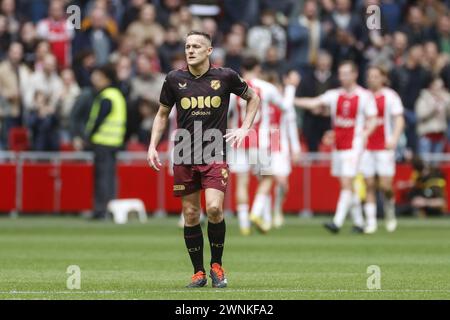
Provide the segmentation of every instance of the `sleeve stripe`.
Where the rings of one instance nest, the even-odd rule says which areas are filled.
[[[246,89],[245,87],[244,91],[239,95],[241,97],[247,92],[249,87],[247,83]]]
[[[160,105],[170,109],[173,107],[170,107],[163,103],[159,102]]]

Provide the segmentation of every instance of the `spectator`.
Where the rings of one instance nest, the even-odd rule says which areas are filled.
[[[419,0],[418,2],[418,6],[424,14],[424,25],[429,28],[433,26],[438,19],[444,14],[448,13],[448,9],[445,4],[441,1],[431,0]]]
[[[43,92],[44,94],[49,100],[48,104],[53,108],[55,108],[61,96],[61,93],[63,89],[63,85],[62,81],[57,72],[57,62],[56,58],[52,54],[48,54],[43,61],[43,69],[39,71],[35,71],[31,76],[29,85],[27,91],[27,95],[25,100],[26,106],[30,107],[33,106],[33,100],[35,97],[35,93],[39,91]]]
[[[365,68],[363,58],[363,54],[364,44],[361,39],[362,34],[367,34],[366,30],[362,31],[366,24],[363,23],[358,15],[352,12],[351,1],[347,0],[336,0],[336,4],[334,9],[325,20],[324,27],[327,39],[324,46],[332,55],[334,59],[334,66],[333,71],[342,61],[349,60],[353,61],[358,65],[359,71],[359,79],[364,78],[364,74]]]
[[[107,15],[106,11],[101,7],[94,7],[90,14],[89,20],[86,20],[82,27],[84,31],[77,33],[77,34],[74,40],[74,48],[76,48],[77,52],[89,50],[92,50],[95,56],[95,61],[96,65],[103,65],[109,62],[109,56],[114,49],[115,43],[114,44],[115,28],[111,26],[110,19]]]
[[[223,40],[223,35],[218,28],[217,21],[212,18],[207,18],[209,17],[202,19],[202,25],[201,30],[211,36],[213,46],[218,46],[222,44]]]
[[[184,54],[184,45],[180,38],[176,28],[173,26],[169,26],[166,30],[165,35],[165,39],[162,45],[158,48],[158,52],[161,65],[161,69],[163,73],[167,73],[171,71],[171,61],[174,56],[175,55],[180,53]]]
[[[34,61],[33,67],[29,69],[31,69],[36,72],[36,71],[40,71],[43,69],[44,61],[45,57],[51,54],[51,50],[49,42],[45,40],[39,40],[36,46]]]
[[[302,81],[302,85],[299,87],[296,95],[300,97],[309,97],[318,96],[330,89],[338,87],[339,83],[337,78],[332,72],[332,56],[326,52],[322,51],[318,54],[317,64],[315,69],[305,74]],[[299,119],[303,119],[303,133],[306,139],[309,151],[316,152],[319,150],[319,146],[325,133],[331,129],[331,123],[330,116],[315,112],[309,111],[303,111],[303,117],[296,117]]]
[[[3,131],[2,135],[3,145],[7,147],[7,136],[10,128],[20,126],[22,123],[22,105],[25,95],[28,90],[28,85],[27,81],[30,76],[30,72],[26,65],[22,63],[23,53],[23,48],[21,44],[17,42],[13,42],[9,48],[8,53],[8,58],[0,63],[0,101],[3,105],[0,109],[3,109],[3,125],[1,126]]]
[[[131,59],[127,56],[120,56],[116,64],[116,73],[118,82],[117,87],[119,88],[127,101],[130,97],[131,91],[132,67],[132,63]]]
[[[154,103],[159,103],[159,94],[165,79],[164,75],[159,73],[153,73],[152,66],[148,57],[142,54],[138,56],[136,63],[136,67],[137,75],[132,79],[131,88],[131,101],[135,101],[138,99],[145,99]]]
[[[67,68],[67,69],[62,70],[61,75],[62,85],[62,89],[60,97],[57,108],[60,121],[60,135],[62,142],[66,143],[70,143],[72,139],[69,126],[71,112],[76,100],[78,97],[81,91],[76,81],[74,73],[72,69]]]
[[[315,64],[317,59],[317,54],[323,43],[324,31],[317,16],[317,5],[315,1],[307,0],[309,1],[305,1],[303,14],[289,24],[288,31],[288,39],[291,45],[289,57],[289,62],[290,66],[299,70],[303,69],[310,64]]]
[[[273,72],[277,73],[280,78],[282,74],[283,74],[286,68],[284,64],[284,59],[280,59],[279,52],[277,48],[273,46],[272,46],[267,49],[262,65],[262,68],[264,72],[273,73]]]
[[[437,24],[435,28],[433,28],[432,34],[432,38],[438,45],[440,53],[444,53],[450,56],[450,18],[448,12],[447,14],[440,16],[437,22]]]
[[[26,19],[30,20],[35,24],[37,23],[46,17],[48,13],[49,0],[18,0],[17,3],[18,10]]]
[[[157,72],[157,73],[161,72],[161,65],[156,45],[154,44],[152,40],[148,39],[144,42],[144,43],[142,47],[140,48],[139,53],[144,55],[149,59],[151,66],[152,73],[153,72]]]
[[[150,4],[145,4],[141,9],[139,16],[139,20],[131,23],[127,29],[127,34],[133,41],[135,48],[140,48],[144,43],[147,39],[151,39],[157,46],[161,45],[164,40],[164,30],[159,23],[155,22],[156,14],[155,7]]]
[[[386,27],[386,31],[391,34],[399,29],[399,27],[406,2],[406,0],[398,0],[394,1],[390,0],[382,0],[380,8],[383,16],[385,20]]]
[[[185,39],[188,33],[193,30],[201,30],[202,25],[201,20],[197,17],[193,17],[188,7],[182,5],[178,11],[173,13],[170,17],[170,24],[176,26],[177,26],[178,32],[181,39]]]
[[[249,31],[247,37],[247,43],[248,47],[261,61],[264,60],[267,50],[272,46],[277,48],[279,59],[284,59],[286,55],[286,48],[287,44],[286,33],[282,27],[276,23],[275,12],[271,11],[263,11],[261,18],[261,25],[252,27]]]
[[[447,199],[445,194],[446,180],[444,175],[438,168],[427,165],[418,157],[413,160],[413,167],[414,169],[412,179],[412,189],[408,192],[408,196],[410,203],[410,211],[412,211],[415,216],[423,217],[430,216],[438,216],[447,211]]]
[[[11,35],[18,35],[20,28],[20,23],[18,18],[16,14],[16,9],[15,0],[2,0],[0,14],[6,17],[7,22],[8,30]]]
[[[226,51],[225,62],[225,66],[239,72],[240,69],[244,51],[243,39],[242,36],[236,33],[229,33],[226,38],[226,42],[224,46]]]
[[[171,14],[179,10],[179,9],[182,5],[182,0],[161,0],[156,2],[157,17],[157,21],[159,24],[165,28],[169,26],[170,24],[170,18]]]
[[[419,7],[415,6],[411,6],[408,11],[406,23],[404,23],[400,30],[407,35],[409,45],[421,44],[427,40],[428,40],[430,35],[429,30],[426,26],[426,22],[423,11]]]
[[[260,15],[260,7],[259,0],[249,0],[245,1],[235,0],[228,0],[223,2],[223,17],[221,30],[225,32],[230,30],[231,26],[236,23],[246,23],[250,28],[258,23],[258,18]]]
[[[102,12],[104,17],[102,17],[102,26],[115,41],[119,33],[118,22],[110,15],[114,13],[113,5],[114,1],[116,4],[118,0],[91,0],[90,2],[91,6],[87,5],[88,8],[85,10],[90,14],[82,20],[81,27],[82,30],[86,30],[90,29],[95,22],[97,15],[93,13],[96,11]]]
[[[130,24],[135,21],[138,20],[139,14],[142,8],[149,1],[145,0],[133,0],[129,1],[126,9],[125,10],[120,29],[121,32],[125,32]]]
[[[406,127],[405,132],[407,140],[407,149],[415,154],[417,147],[416,123],[417,123],[416,115],[414,110],[416,101],[422,89],[426,87],[429,82],[430,74],[421,65],[423,58],[423,49],[421,45],[414,45],[409,49],[407,59],[404,65],[396,68],[391,73],[390,78],[393,90],[395,90],[399,95],[405,108],[404,112],[406,123]]]
[[[351,34],[356,37],[358,34],[357,30],[359,30],[361,23],[360,18],[356,14],[352,12],[352,4],[350,0],[335,0],[335,7],[331,14],[328,18],[334,30],[341,30],[347,33]]]
[[[407,54],[408,44],[408,40],[406,34],[402,32],[398,31],[393,34],[391,38],[387,37],[393,43],[387,43],[375,57],[371,60],[371,64],[374,65],[382,66],[388,70],[392,70],[393,68],[402,66],[405,62]]]
[[[415,110],[417,118],[417,131],[419,138],[419,153],[422,157],[426,153],[440,153],[444,151],[447,127],[447,119],[450,119],[450,94],[445,88],[442,79],[438,77],[434,77],[427,89],[422,90],[415,106]]]
[[[20,32],[20,41],[24,49],[24,62],[30,69],[34,69],[34,65],[36,58],[36,50],[38,42],[36,30],[32,22],[27,22],[22,25]]]
[[[433,75],[439,75],[442,71],[444,67],[448,64],[449,60],[449,56],[439,53],[437,44],[433,41],[429,41],[424,43],[424,57],[423,66]]]
[[[5,16],[1,15],[0,16],[0,60],[1,60],[6,56],[7,52],[12,40],[12,36],[8,30],[7,22],[7,18]]]
[[[30,129],[32,137],[32,147],[34,151],[59,151],[58,118],[55,111],[55,107],[51,105],[49,97],[42,91],[35,91],[34,93],[32,110],[28,117],[28,128]]]
[[[125,56],[130,57],[131,60],[134,61],[136,57],[136,47],[135,49],[133,40],[128,36],[124,35],[118,38],[118,46],[117,50],[113,52],[110,56],[109,61],[114,64],[121,58],[119,57]]]
[[[38,37],[49,42],[51,51],[56,58],[58,67],[61,68],[68,67],[71,63],[71,41],[74,35],[73,27],[71,26],[66,17],[64,3],[62,0],[52,0],[50,3],[48,18],[41,20],[37,26],[37,31]]]

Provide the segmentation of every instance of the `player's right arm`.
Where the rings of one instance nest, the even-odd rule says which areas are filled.
[[[164,132],[167,127],[169,120],[169,116],[171,109],[170,109],[163,105],[160,105],[158,112],[154,120],[151,133],[151,139],[150,144],[148,150],[147,160],[149,164],[154,170],[159,171],[162,164],[159,158],[158,152],[156,148]]]
[[[168,125],[169,121],[169,116],[171,109],[175,103],[175,96],[171,87],[170,82],[173,72],[170,72],[167,76],[165,80],[161,91],[160,100],[160,106],[157,114],[155,118],[153,123],[151,135],[151,139],[148,151],[147,160],[149,164],[154,170],[159,171],[162,164],[161,163],[158,153],[156,149],[159,142],[164,132]]]
[[[306,109],[309,110],[313,110],[320,107],[324,106],[323,102],[322,101],[319,97],[311,97],[313,98],[307,97],[308,98],[304,97],[305,98],[295,98],[294,103],[294,105],[298,108]]]

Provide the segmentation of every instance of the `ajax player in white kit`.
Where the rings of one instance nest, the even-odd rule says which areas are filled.
[[[325,108],[330,111],[335,135],[335,147],[332,153],[332,175],[339,178],[341,189],[337,206],[333,221],[324,225],[330,232],[338,233],[344,222],[347,214],[354,206],[359,205],[360,201],[357,194],[353,192],[353,181],[357,174],[360,160],[368,137],[375,130],[377,110],[373,95],[367,90],[357,84],[358,71],[356,65],[351,61],[345,61],[338,67],[338,75],[341,87],[333,90],[329,90],[320,96],[313,98],[295,98],[295,106],[306,109]],[[360,210],[352,210],[355,225],[358,232],[363,232],[364,221]],[[323,190],[326,192],[326,185]]]
[[[395,201],[392,186],[392,182],[395,171],[395,152],[400,136],[403,131],[405,124],[403,116],[403,106],[400,98],[396,92],[385,86],[387,79],[387,73],[380,67],[373,66],[368,69],[367,78],[367,84],[369,89],[373,94],[375,98],[378,112],[377,117],[377,126],[373,133],[369,136],[366,149],[363,155],[360,169],[365,178],[366,184],[366,201],[364,206],[364,210],[366,215],[366,223],[365,232],[370,234],[376,232],[377,228],[376,209],[376,183],[375,176],[379,177],[379,186],[384,195],[384,203],[385,223],[387,231],[392,232],[397,228],[397,222],[395,216]]]
[[[263,215],[267,217],[271,215],[270,192],[272,180],[270,152],[270,104],[273,104],[284,110],[288,109],[288,104],[292,105],[295,95],[295,91],[299,78],[292,75],[287,78],[285,91],[283,96],[274,85],[261,79],[261,67],[257,58],[253,57],[246,57],[242,64],[242,74],[244,79],[261,99],[260,108],[255,118],[252,132],[250,132],[248,140],[244,140],[243,145],[239,148],[232,149],[228,154],[228,160],[230,167],[230,171],[236,173],[237,180],[236,185],[236,196],[238,216],[241,233],[246,236],[250,233],[249,198],[248,192],[249,178],[250,171],[256,167],[260,174],[260,180],[252,208],[252,216],[256,218],[254,222],[260,231],[267,232],[270,226],[259,219]],[[230,128],[239,127],[240,123],[245,116],[245,101],[243,102],[238,98],[231,96],[230,103],[230,111],[234,114],[231,121]]]
[[[270,128],[272,131],[279,132],[279,139],[275,139],[280,142],[271,147],[271,172],[275,181],[275,195],[273,207],[273,226],[279,229],[284,223],[284,216],[282,206],[289,187],[288,179],[292,169],[291,160],[295,163],[300,162],[301,150],[296,119],[296,114],[294,106],[294,97],[292,97],[292,102],[287,103],[287,110],[280,110],[280,108],[272,104],[270,106]],[[267,80],[282,90],[284,89],[278,80],[278,74],[270,72],[267,76]],[[288,76],[299,76],[296,72],[291,71]],[[298,77],[297,82],[300,82]]]

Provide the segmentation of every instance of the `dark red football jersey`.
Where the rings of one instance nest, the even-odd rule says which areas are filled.
[[[187,70],[175,70],[170,72],[167,76],[163,85],[160,98],[160,104],[166,107],[171,108],[175,105],[177,109],[177,123],[178,129],[186,129],[191,135],[191,141],[176,140],[174,149],[175,157],[180,149],[183,149],[183,164],[203,164],[208,163],[202,153],[210,152],[218,141],[206,134],[209,129],[216,129],[216,133],[221,132],[221,158],[223,163],[226,158],[226,145],[223,136],[226,132],[227,126],[227,119],[230,95],[232,93],[242,97],[248,89],[248,85],[236,72],[228,68],[217,68],[211,67],[208,71],[200,77],[196,77]],[[188,147],[190,141],[189,155],[184,154]],[[192,163],[186,163],[187,159],[191,159]]]

